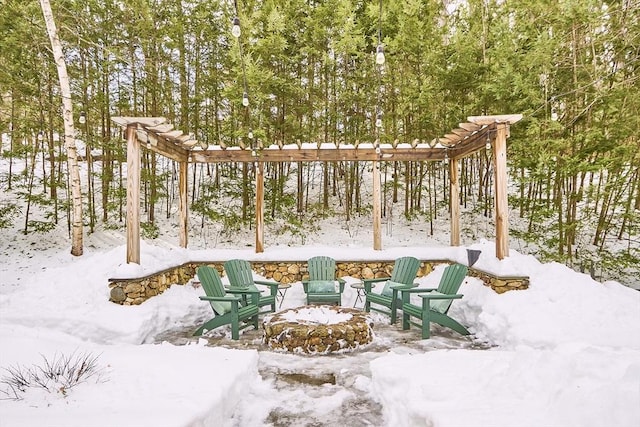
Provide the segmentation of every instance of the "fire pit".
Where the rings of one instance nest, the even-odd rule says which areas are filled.
[[[370,343],[373,338],[373,322],[368,313],[355,309],[343,307],[322,305],[318,306],[306,306],[290,309],[265,317],[263,322],[264,334],[264,341],[272,350],[299,353],[327,354],[333,352],[339,352],[350,351],[362,345]]]

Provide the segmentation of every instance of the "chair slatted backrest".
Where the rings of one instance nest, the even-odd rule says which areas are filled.
[[[468,268],[462,264],[456,263],[446,267],[436,292],[447,295],[456,295],[468,272]],[[450,300],[442,300],[432,301],[431,306],[432,309],[441,313],[446,314],[453,301],[452,299]]]
[[[317,256],[309,259],[308,262],[309,280],[314,281],[334,281],[336,273],[336,263],[334,259],[330,257],[326,256]]]
[[[232,288],[246,288],[255,289],[253,275],[250,263],[248,261],[240,259],[233,259],[225,262],[224,265],[224,269],[227,275]]]
[[[390,281],[404,284],[411,285],[416,277],[420,264],[420,262],[417,258],[408,256],[406,257],[402,257],[395,260]]]
[[[391,286],[399,284],[409,285],[413,285],[415,279],[421,262],[415,257],[406,256],[408,257],[402,257],[395,260],[392,273],[390,279],[386,282],[381,294],[385,296],[392,296],[393,292]]]
[[[462,264],[456,263],[446,267],[442,277],[439,284],[437,291],[443,294],[456,294],[468,272],[468,268]]]
[[[206,295],[212,297],[224,297],[226,293],[219,274],[215,268],[208,266],[200,266],[197,270],[197,275],[205,292]],[[212,307],[216,313],[221,315],[230,310],[230,303],[219,301],[209,301]]]

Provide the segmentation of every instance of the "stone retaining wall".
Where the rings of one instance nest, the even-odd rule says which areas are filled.
[[[214,267],[223,275],[223,261],[192,262],[164,270],[144,277],[123,279],[109,279],[110,301],[123,305],[137,305],[154,296],[163,292],[172,285],[183,285],[191,281],[195,276],[197,267],[205,264]],[[261,276],[285,284],[295,283],[308,278],[307,261],[289,261],[271,262],[251,261],[253,270]],[[383,277],[389,277],[393,268],[394,260],[388,261],[337,261],[338,277],[349,276],[364,279]],[[529,277],[499,277],[477,269],[469,268],[469,275],[478,278],[498,293],[503,293],[510,290],[518,290],[527,289],[529,285]],[[422,262],[417,276],[422,277],[430,273],[439,264],[451,264],[450,260],[429,260]]]

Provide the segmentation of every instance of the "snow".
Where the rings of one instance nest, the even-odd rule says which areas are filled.
[[[339,312],[326,306],[317,306],[315,307],[305,307],[298,309],[284,311],[279,318],[286,322],[295,322],[300,324],[315,325],[321,324],[324,325],[334,325],[349,321],[352,317],[351,313]]]
[[[640,425],[640,292],[613,282],[599,283],[558,263],[544,263],[512,250],[505,260],[495,259],[493,242],[478,242],[466,247],[428,246],[400,246],[377,251],[344,239],[333,245],[313,242],[303,247],[269,247],[259,255],[251,249],[181,249],[162,242],[141,244],[141,265],[126,264],[122,236],[105,230],[89,236],[83,257],[68,255],[67,241],[28,235],[2,239],[0,250],[0,376],[6,377],[8,367],[30,367],[60,355],[89,354],[96,356],[101,373],[64,392],[29,389],[20,400],[0,399],[0,426],[251,426],[276,425],[273,416],[287,409],[311,418],[318,425],[341,424],[340,415],[322,420],[323,414],[342,413],[344,425],[368,417],[346,402],[365,398],[380,406],[381,416],[368,424],[383,426],[599,426],[636,427]],[[460,291],[465,297],[454,302],[449,314],[471,329],[472,338],[463,338],[442,328],[433,330],[431,340],[421,340],[417,328],[401,332],[399,326],[384,325],[385,316],[374,316],[377,344],[337,356],[309,356],[269,352],[259,344],[259,333],[242,330],[240,342],[232,343],[228,327],[211,331],[211,337],[158,341],[158,337],[170,330],[192,331],[212,315],[210,307],[198,299],[203,290],[190,285],[176,286],[138,306],[120,306],[109,302],[108,278],[137,276],[190,261],[242,258],[250,260],[304,260],[317,254],[348,260],[393,259],[407,254],[426,259],[452,259],[466,264],[466,248],[483,250],[475,267],[501,275],[529,275],[530,289],[497,294],[473,278],[467,278]],[[277,372],[309,374],[325,369],[335,375],[335,384],[283,387]],[[288,290],[281,310],[304,304],[301,283]],[[442,273],[441,267],[418,281],[424,287],[436,286]],[[356,292],[347,284],[342,304],[352,306]],[[308,317],[322,320],[316,312]],[[358,281],[346,276],[348,284]]]

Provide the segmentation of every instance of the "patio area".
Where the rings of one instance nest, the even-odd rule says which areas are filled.
[[[445,328],[434,326],[432,339],[421,341],[419,329],[403,331],[400,324],[390,325],[388,317],[376,312],[368,315],[373,320],[373,341],[347,352],[311,353],[274,351],[264,342],[264,329],[245,329],[237,342],[219,329],[199,338],[207,341],[207,345],[242,350],[255,350],[259,353],[258,371],[263,381],[270,386],[264,395],[260,394],[260,387],[254,388],[249,396],[245,396],[244,402],[257,400],[271,402],[273,407],[265,421],[274,426],[347,425],[360,427],[378,425],[383,416],[382,404],[372,399],[368,390],[372,379],[370,361],[393,354],[402,355],[425,353],[429,351],[466,349],[482,351],[491,347],[471,337],[465,337]],[[191,330],[173,330],[156,337],[157,342],[168,341],[177,345],[193,343],[198,339],[190,336]],[[351,298],[356,299],[355,290],[350,289],[346,293],[344,305],[352,305]],[[290,302],[285,298],[284,306],[295,304],[297,288],[294,284]],[[329,402],[335,401],[335,405],[317,405],[320,401]],[[236,413],[242,413],[244,409],[240,408]]]

